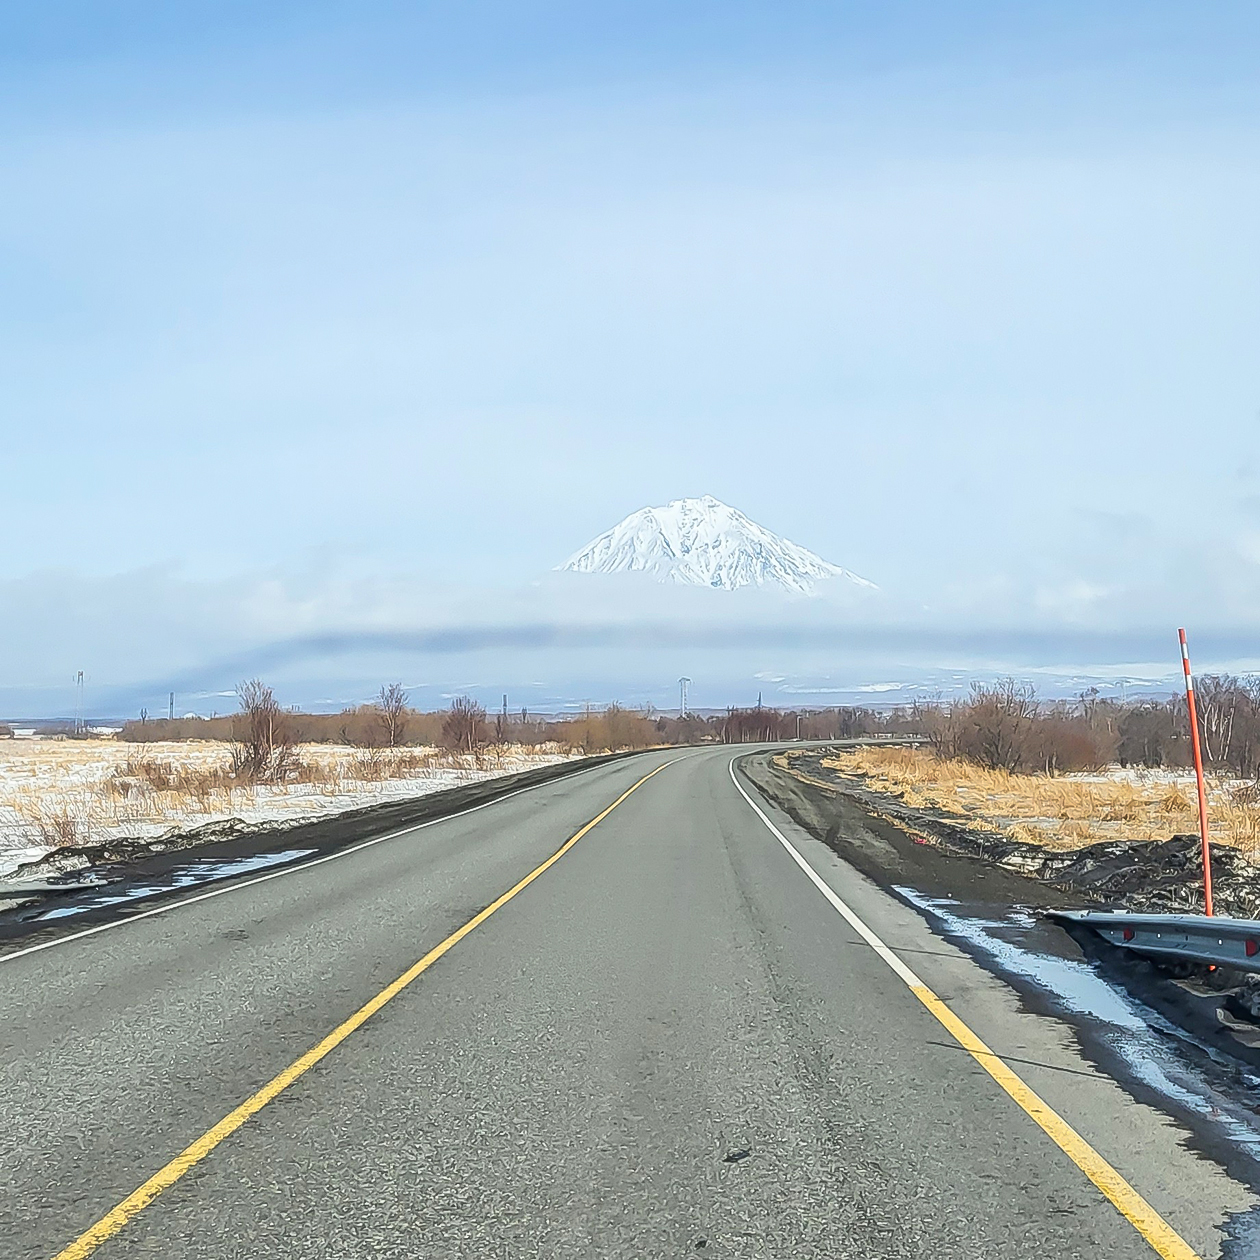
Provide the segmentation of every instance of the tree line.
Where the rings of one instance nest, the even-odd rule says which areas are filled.
[[[456,697],[445,711],[427,712],[410,707],[407,691],[398,683],[386,684],[372,702],[329,714],[306,713],[282,707],[270,686],[255,678],[237,687],[238,712],[220,717],[142,718],[126,722],[119,738],[132,742],[215,740],[234,744],[242,775],[277,776],[296,744],[335,743],[369,749],[430,745],[469,755],[493,746],[554,744],[581,753],[708,742],[735,743],[805,739],[841,739],[876,733],[914,733],[905,712],[886,714],[860,707],[788,711],[760,707],[734,708],[718,715],[668,715],[613,704],[559,717],[528,714],[528,710],[490,712],[472,697]]]
[[[1008,677],[993,684],[974,684],[964,699],[929,701],[885,711],[856,706],[789,711],[761,707],[729,708],[723,713],[670,715],[612,705],[562,717],[488,711],[472,697],[456,697],[445,711],[425,712],[412,708],[400,683],[385,685],[373,702],[330,714],[303,713],[281,707],[270,687],[255,678],[237,688],[239,712],[221,718],[141,719],[126,724],[119,738],[133,742],[202,739],[232,743],[234,767],[242,777],[281,778],[297,743],[338,743],[372,750],[424,745],[476,756],[489,747],[554,745],[583,754],[664,745],[842,739],[879,735],[921,737],[939,757],[963,759],[986,768],[1050,774],[1101,768],[1112,763],[1149,768],[1189,766],[1192,759],[1185,697],[1127,702],[1104,698],[1091,688],[1072,701],[1041,701],[1031,686]],[[1197,683],[1197,706],[1205,761],[1214,771],[1260,781],[1260,679],[1208,674]]]
[[[1193,764],[1187,703],[1183,694],[1164,700],[1119,701],[1100,697],[1095,688],[1082,692],[1075,701],[1040,702],[1031,686],[1008,678],[991,685],[974,684],[968,697],[958,701],[925,703],[914,706],[911,717],[939,757],[963,759],[987,768],[1019,772],[1053,773],[1099,769],[1111,764],[1149,768],[1183,768]],[[1196,705],[1205,764],[1214,771],[1249,780],[1260,780],[1260,679],[1207,674],[1196,683]]]

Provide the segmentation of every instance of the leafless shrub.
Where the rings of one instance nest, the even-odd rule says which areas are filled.
[[[1024,749],[1021,768],[1053,775],[1071,771],[1100,770],[1114,761],[1118,737],[1104,722],[1093,720],[1088,713],[1072,712],[1060,706],[1035,715]]]
[[[90,844],[92,837],[92,829],[90,819],[66,804],[41,804],[23,812],[27,823],[34,832],[40,844],[48,848],[75,847]]]
[[[927,738],[929,746],[940,760],[953,760],[963,757],[962,737],[964,728],[964,706],[956,702],[944,703],[939,699],[929,702],[916,702],[913,708],[917,723]]]
[[[587,754],[647,747],[659,742],[652,725],[644,714],[612,704],[601,710],[588,709],[582,715],[557,726],[557,732],[566,747]]]
[[[402,741],[408,719],[407,694],[400,683],[392,683],[381,688],[376,704],[380,722],[384,730],[387,747],[396,748]]]
[[[452,703],[442,726],[442,743],[446,748],[456,751],[474,754],[484,747],[486,740],[486,711],[483,705],[468,697],[457,697]]]
[[[288,718],[275,699],[272,689],[259,680],[255,679],[240,684],[237,691],[241,711],[234,724],[234,740],[231,755],[231,773],[239,783],[272,783],[284,780],[291,768],[294,751],[294,740]]]
[[[1147,702],[1128,707],[1120,716],[1118,723],[1118,737],[1116,755],[1122,766],[1134,765],[1146,768],[1158,768],[1172,763],[1176,736],[1173,711],[1167,704]]]
[[[988,687],[977,683],[972,685],[970,700],[961,709],[962,727],[959,737],[959,750],[964,757],[988,769],[1013,771],[1024,764],[1037,707],[1032,687],[1008,677]]]
[[[989,686],[973,684],[969,698],[945,703],[939,700],[917,704],[913,710],[913,722],[923,733],[938,761],[963,760],[992,771],[1039,772],[1049,775],[1103,767],[1113,760],[1120,737],[1115,706],[1098,702],[1095,693],[1087,693],[1078,705],[1039,703],[1031,687],[1008,678]]]
[[[369,747],[361,750],[351,760],[349,769],[352,778],[361,782],[382,782],[392,777],[393,764],[381,748]]]

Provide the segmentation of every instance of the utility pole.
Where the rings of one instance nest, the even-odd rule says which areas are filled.
[[[684,720],[687,716],[687,688],[692,680],[688,677],[683,677],[679,678],[680,696],[680,718]]]
[[[173,721],[174,715],[174,693],[172,690],[169,694],[168,715],[168,720]]]
[[[75,733],[81,733],[84,729],[84,712],[83,705],[84,671],[78,670],[76,678],[76,704]]]

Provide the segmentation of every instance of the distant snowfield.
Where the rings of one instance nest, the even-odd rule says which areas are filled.
[[[126,837],[148,839],[226,819],[257,823],[309,820],[387,801],[419,797],[444,788],[498,777],[571,759],[556,747],[488,751],[479,761],[431,749],[408,748],[371,754],[362,749],[332,745],[303,745],[297,750],[307,781],[268,786],[223,788],[209,785],[229,761],[229,745],[214,742],[124,743],[111,740],[63,741],[0,741],[0,876],[43,856],[59,844],[97,844]]]

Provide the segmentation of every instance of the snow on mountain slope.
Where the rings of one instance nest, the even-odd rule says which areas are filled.
[[[732,590],[747,585],[776,586],[801,594],[814,594],[817,582],[841,577],[856,585],[874,589],[874,584],[757,525],[740,512],[708,495],[676,500],[663,507],[649,507],[633,513],[557,567],[561,570],[592,573],[643,571],[664,582]]]

